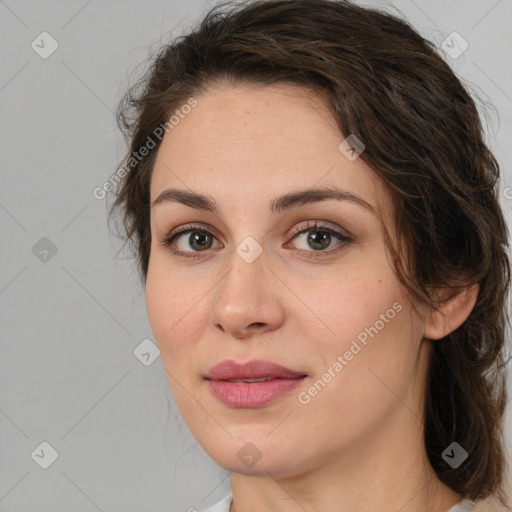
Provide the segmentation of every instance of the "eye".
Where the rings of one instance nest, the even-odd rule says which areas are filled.
[[[309,222],[305,225],[301,225],[293,229],[294,237],[302,241],[304,246],[314,249],[311,251],[306,248],[300,250],[306,253],[322,253],[320,254],[307,254],[307,257],[315,257],[336,252],[347,243],[353,243],[352,239],[339,230],[333,228],[328,225],[314,221],[313,223]],[[326,250],[336,239],[340,242],[335,249]],[[290,245],[287,242],[286,246]]]
[[[212,241],[216,239],[211,233],[200,226],[194,225],[184,225],[175,230],[161,240],[161,244],[167,247],[169,247],[172,253],[178,256],[189,257],[200,257],[200,254],[194,254],[194,252],[204,252],[212,247]],[[175,240],[177,240],[178,249],[174,249]],[[179,240],[186,234],[190,235],[183,240]],[[186,249],[192,247],[193,251],[191,252]],[[181,248],[179,245],[180,241],[182,243]]]
[[[181,257],[189,257],[193,258],[202,257],[201,252],[205,252],[212,247],[213,243],[216,239],[209,231],[198,225],[184,225],[171,232],[160,241],[161,244],[169,248],[174,255]],[[319,253],[317,254],[308,254],[308,257],[315,257],[339,251],[338,248],[326,250],[336,240],[340,242],[336,247],[343,246],[348,243],[352,243],[353,240],[340,231],[327,225],[313,221],[294,228],[292,240],[296,238],[304,242],[306,247],[312,248],[312,251],[307,248],[299,249],[300,252],[307,253]],[[290,242],[286,242],[285,247],[290,247]],[[306,237],[303,236],[308,233],[311,233]],[[190,248],[194,249],[191,251],[187,250]],[[183,236],[188,234],[188,238]],[[178,248],[174,248],[175,244]]]

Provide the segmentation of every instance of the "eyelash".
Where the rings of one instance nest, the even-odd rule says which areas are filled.
[[[197,232],[213,236],[211,233],[200,226],[191,224],[193,225],[185,225],[161,239],[160,243],[164,246],[169,248],[172,253],[178,257],[195,258],[204,257],[200,254],[207,251],[192,251],[191,253],[173,249],[172,250],[171,245],[178,236],[193,232]],[[349,244],[353,242],[351,238],[336,230],[318,221],[314,221],[312,224],[308,222],[305,226],[300,226],[293,229],[292,239],[303,233],[310,231],[326,232],[335,237],[342,242],[341,247],[345,244]],[[323,256],[321,255],[331,254],[341,249],[332,249],[325,251],[304,251],[307,253],[314,253],[306,257],[315,258]]]

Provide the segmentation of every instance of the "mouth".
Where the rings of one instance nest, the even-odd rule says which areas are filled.
[[[265,360],[252,360],[245,363],[238,363],[233,360],[225,360],[214,366],[205,374],[204,378],[208,380],[222,380],[226,381],[255,382],[273,379],[293,379],[307,376],[304,372],[295,371],[271,361]]]
[[[236,383],[247,383],[264,382],[269,380],[273,380],[273,377],[262,377],[260,378],[254,378],[234,379],[220,379],[227,382]]]
[[[212,394],[225,405],[236,408],[246,408],[261,407],[282,396],[289,394],[309,376],[305,373],[295,371],[270,361],[254,360],[244,364],[239,364],[232,360],[226,360],[213,367],[203,378],[207,381]]]

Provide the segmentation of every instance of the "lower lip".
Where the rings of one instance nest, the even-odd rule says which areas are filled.
[[[219,380],[208,380],[211,392],[223,403],[234,408],[250,408],[263,406],[275,399],[292,391],[303,382],[306,377],[292,379],[274,379],[262,382],[248,383],[235,383]]]

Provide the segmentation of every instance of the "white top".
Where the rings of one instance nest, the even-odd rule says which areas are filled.
[[[218,502],[211,507],[205,510],[204,512],[228,512],[231,504],[232,496],[231,491],[228,495],[223,498]],[[475,504],[474,502],[468,499],[464,499],[452,507],[446,512],[474,512]]]

